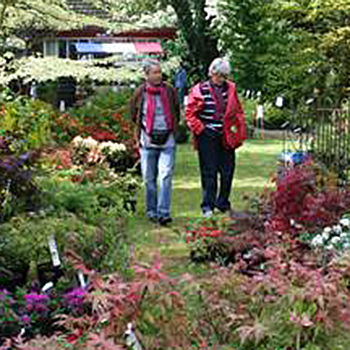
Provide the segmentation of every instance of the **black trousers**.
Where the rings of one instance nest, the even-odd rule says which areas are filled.
[[[231,205],[229,200],[231,191],[235,168],[235,151],[225,149],[223,145],[223,135],[209,129],[207,129],[198,137],[198,148],[201,177],[202,187],[202,203],[201,207],[203,212],[212,211],[216,208],[223,212],[227,211],[231,209]],[[220,188],[218,192],[218,177],[220,174]]]

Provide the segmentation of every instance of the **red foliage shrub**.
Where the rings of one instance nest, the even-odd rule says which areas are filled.
[[[266,226],[270,231],[289,232],[299,232],[295,228],[295,224],[301,225],[310,232],[312,232],[319,228],[330,225],[338,221],[343,213],[350,208],[349,194],[345,191],[337,191],[333,189],[325,187],[321,188],[317,186],[315,170],[311,162],[292,169],[281,179],[276,182],[276,190],[271,193],[270,198],[267,204],[270,214],[269,220]]]

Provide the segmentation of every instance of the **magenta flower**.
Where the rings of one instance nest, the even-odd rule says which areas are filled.
[[[24,296],[25,302],[26,300],[27,310],[30,312],[45,313],[48,309],[47,305],[50,298],[46,295],[38,294],[33,292],[29,294]]]
[[[76,309],[81,310],[83,306],[84,300],[86,295],[86,291],[82,288],[75,288],[70,292],[66,294],[65,293],[64,299],[67,306],[73,309]]]
[[[23,315],[20,319],[22,323],[26,325],[30,325],[31,321],[31,319],[29,315]]]
[[[1,290],[0,291],[0,302],[2,302],[6,300],[10,295],[10,293],[5,289]]]

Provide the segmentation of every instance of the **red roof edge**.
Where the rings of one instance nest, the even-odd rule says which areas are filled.
[[[176,38],[177,34],[177,29],[172,27],[168,27],[166,28],[161,28],[147,29],[128,31],[116,33],[109,35],[112,37],[120,38],[123,37],[141,39],[145,38],[168,39],[172,40]],[[77,37],[81,38],[94,37],[105,34],[106,29],[99,27],[94,27],[86,27],[82,29],[71,30],[67,31],[60,31],[56,33],[56,37]]]

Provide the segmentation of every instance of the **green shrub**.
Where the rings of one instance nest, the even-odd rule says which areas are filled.
[[[124,122],[131,121],[128,108],[131,95],[131,90],[125,90],[118,92],[114,92],[112,89],[103,91],[93,96],[85,102],[83,106],[70,109],[68,112],[71,116],[79,120],[82,125],[107,125],[111,130],[117,134],[123,135],[123,125],[119,122],[126,121]],[[119,114],[121,121],[115,116]],[[126,125],[124,125],[125,129]]]
[[[50,265],[51,259],[48,243],[49,237],[54,236],[62,259],[69,249],[80,256],[86,266],[92,269],[105,272],[118,270],[123,271],[126,267],[128,250],[126,244],[126,238],[122,219],[118,217],[116,212],[109,212],[105,215],[101,214],[95,217],[95,225],[87,222],[75,215],[67,213],[61,216],[51,215],[34,215],[30,218],[23,216],[17,216],[7,223],[0,226],[1,231],[0,242],[0,266],[6,273],[0,274],[0,285],[5,287],[11,285],[11,278],[16,278],[18,284],[25,282],[26,274],[30,268],[36,268],[40,265]],[[67,264],[63,265],[68,268]]]
[[[124,271],[128,266],[128,248],[126,244],[125,227],[125,220],[130,209],[127,205],[135,194],[138,186],[131,174],[121,177],[116,177],[113,182],[106,183],[100,182],[74,183],[66,179],[44,178],[38,182],[42,191],[41,202],[42,209],[37,212],[32,212],[25,215],[18,215],[0,226],[0,286],[12,285],[14,279],[19,286],[25,283],[28,270],[43,264],[50,264],[51,260],[48,244],[48,238],[52,236],[56,237],[58,248],[62,256],[70,249],[81,257],[86,265],[91,269],[107,272],[112,271]]]
[[[16,139],[12,137],[4,137],[0,136],[0,223],[8,219],[17,213],[28,210],[32,210],[38,206],[39,198],[39,192],[36,185],[35,176],[37,172],[38,162],[38,152],[21,152],[22,144],[21,140]]]
[[[1,104],[0,132],[8,135],[10,134],[16,136],[17,139],[23,140],[22,147],[23,151],[40,148],[50,142],[51,138],[51,125],[54,118],[54,111],[49,105],[41,101],[32,101],[25,97],[19,97]]]
[[[255,128],[254,123],[255,117],[256,101],[251,99],[247,99],[241,98],[241,101],[245,116],[247,131],[247,135],[249,139],[255,138],[254,137],[254,132]]]
[[[128,174],[121,176],[115,175],[114,180],[96,179],[96,183],[87,181],[83,183],[75,182],[59,177],[51,179],[41,179],[41,188],[44,193],[43,201],[46,207],[53,206],[56,212],[67,212],[78,215],[88,222],[94,223],[95,216],[111,211],[115,212],[115,215],[121,218],[128,215],[128,209],[126,206],[136,195],[139,186],[137,181],[132,174]]]
[[[265,127],[271,129],[279,129],[284,123],[290,119],[290,112],[287,108],[281,109],[277,107],[276,107],[271,103],[265,103],[264,122]]]

